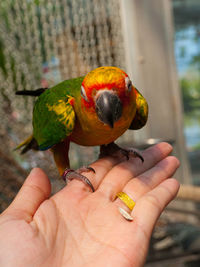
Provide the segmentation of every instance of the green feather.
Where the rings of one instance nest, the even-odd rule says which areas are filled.
[[[148,116],[148,106],[147,102],[143,96],[140,93],[136,88],[135,90],[137,91],[136,106],[136,113],[134,118],[130,126],[129,125],[129,129],[133,130],[137,130],[140,129],[146,124]]]
[[[62,141],[71,134],[74,128],[75,122],[75,113],[73,108],[70,103],[70,99],[76,99],[80,98],[80,90],[82,81],[84,77],[76,78],[75,79],[67,80],[47,90],[42,94],[38,98],[35,104],[33,114],[33,135],[37,142],[40,150],[45,150]]]

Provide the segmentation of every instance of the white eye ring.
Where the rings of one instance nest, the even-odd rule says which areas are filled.
[[[85,101],[89,102],[89,101],[86,94],[85,90],[83,86],[81,86],[81,95],[85,100]]]
[[[130,77],[126,77],[125,80],[126,87],[129,92],[132,90],[132,83],[130,79],[128,78]]]

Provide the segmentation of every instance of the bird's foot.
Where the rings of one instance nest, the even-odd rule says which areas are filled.
[[[93,168],[89,167],[86,167],[84,166],[80,168],[76,171],[72,170],[73,169],[68,169],[68,168],[64,171],[62,176],[64,181],[70,181],[74,179],[77,179],[82,181],[86,184],[89,185],[89,186],[93,192],[95,191],[93,186],[89,179],[85,176],[80,173],[85,172],[89,172],[91,171],[95,173],[95,170]]]
[[[107,145],[102,145],[100,149],[100,153],[99,158],[101,158],[105,156],[112,156],[119,155],[119,153],[123,155],[129,160],[130,156],[136,157],[140,158],[142,162],[144,162],[144,158],[138,152],[133,149],[129,148],[130,149],[125,149],[120,147],[116,144],[114,142]]]
[[[140,158],[141,161],[144,162],[144,158],[140,155],[140,153],[135,150],[130,148],[128,149],[120,148],[121,153],[127,158],[128,161],[130,157],[130,156],[137,157],[135,158]]]

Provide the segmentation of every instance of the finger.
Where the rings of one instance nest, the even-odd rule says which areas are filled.
[[[143,173],[137,177],[129,181],[121,191],[123,191],[135,201],[137,201],[140,197],[154,188],[167,178],[172,177],[174,173],[179,166],[179,162],[177,158],[172,156],[168,156],[168,157],[159,162],[152,168]],[[117,198],[115,202],[120,204],[121,200]]]
[[[169,202],[173,200],[178,192],[180,186],[178,181],[172,178],[171,178],[164,181],[155,188],[146,194],[137,201],[135,206],[132,212],[132,215],[134,219],[133,222],[133,227],[136,227],[135,226],[141,230],[139,231],[134,231],[140,233],[137,237],[138,239],[143,238],[145,238],[147,243],[148,242],[155,224],[160,215],[165,207],[167,206]]]
[[[133,250],[131,251],[132,255],[131,256],[137,259],[139,254],[141,260],[141,254],[143,259],[145,259],[149,245],[149,241],[154,227],[156,222],[160,215],[163,210],[167,205],[176,195],[179,189],[179,182],[172,178],[169,178],[161,183],[155,188],[146,194],[141,197],[136,203],[135,207],[131,213],[133,220],[129,222],[118,212],[119,217],[117,222],[124,225],[126,224],[126,227],[121,227],[125,230],[124,236],[126,236],[126,240],[120,240],[120,244],[122,243],[125,248],[125,251],[127,251],[126,244],[132,244]],[[143,266],[143,262],[139,265]]]
[[[92,184],[95,190],[97,189],[99,185],[102,181],[106,174],[116,165],[125,160],[124,157],[106,157],[99,159],[90,165],[89,167],[92,167],[95,171],[95,173],[91,171],[89,172],[82,172],[81,174],[88,178],[89,180]],[[63,194],[66,194],[66,192],[74,194],[76,192],[78,197],[83,197],[83,195],[84,194],[80,194],[80,190],[83,193],[84,191],[87,195],[91,190],[86,184],[79,180],[75,179],[73,179],[73,180],[69,182],[67,186],[62,189],[59,193],[58,197],[62,198]]]
[[[112,169],[111,170],[106,176],[102,182],[98,189],[99,190],[105,194],[113,200],[117,192],[121,191],[128,182],[129,181],[133,178],[139,175],[145,171],[151,168],[159,162],[170,154],[172,150],[172,146],[170,144],[166,143],[163,142],[151,147],[147,149],[141,153],[144,158],[144,163],[142,163],[140,159],[136,158],[131,159],[127,161],[124,161]]]
[[[47,176],[42,170],[38,168],[34,168],[30,173],[21,188],[14,200],[11,204],[7,210],[7,212],[19,218],[22,218],[29,222],[32,220],[32,217],[42,202],[48,198],[50,194],[51,190],[51,186],[49,180]]]

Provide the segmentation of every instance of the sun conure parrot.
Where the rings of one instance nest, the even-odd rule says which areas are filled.
[[[112,154],[120,150],[128,159],[130,151],[118,147],[114,142],[119,137],[128,129],[136,130],[142,128],[146,123],[148,115],[148,105],[145,99],[133,85],[127,74],[122,70],[116,67],[105,66],[97,68],[88,73],[86,76],[63,81],[57,85],[49,89],[39,89],[35,91],[18,91],[17,94],[22,95],[30,95],[39,96],[34,106],[33,115],[33,134],[26,140],[17,147],[17,149],[25,146],[21,153],[25,153],[29,149],[45,150],[49,149],[53,152],[54,158],[60,174],[68,179],[77,178],[87,182],[94,192],[93,186],[87,178],[81,174],[82,171],[91,170],[95,171],[89,167],[82,168],[76,172],[69,169],[69,159],[68,154],[70,142],[85,146],[101,146],[100,155]],[[143,159],[136,151],[135,155]]]

